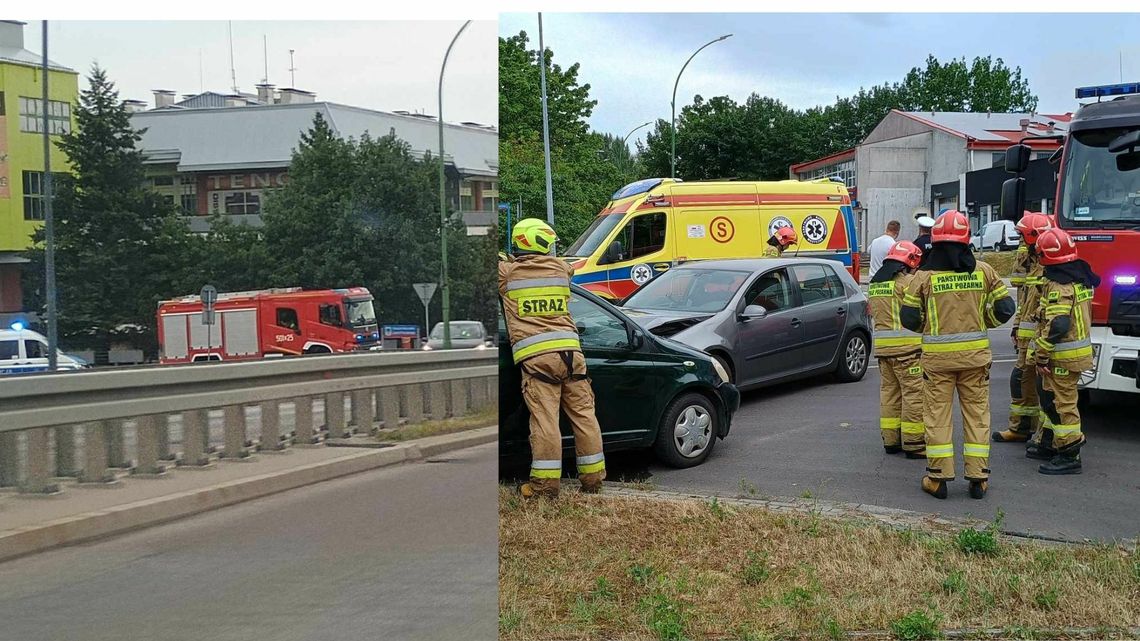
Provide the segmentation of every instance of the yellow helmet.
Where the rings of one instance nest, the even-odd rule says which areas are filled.
[[[519,221],[514,227],[512,233],[512,244],[518,251],[525,252],[543,254],[549,253],[558,238],[554,230],[543,220],[536,218],[527,218]]]

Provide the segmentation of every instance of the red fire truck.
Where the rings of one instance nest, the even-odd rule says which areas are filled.
[[[203,304],[198,294],[160,302],[157,315],[161,363],[184,363],[211,360],[236,361],[275,356],[347,352],[369,349],[379,345],[380,337],[371,294],[365,287],[316,291],[288,288],[218,294],[215,306],[215,324],[208,326],[202,323]]]
[[[1093,298],[1091,339],[1094,351],[1094,368],[1081,377],[1082,388],[1140,393],[1140,249],[1140,83],[1077,88],[1076,99],[1097,99],[1078,108],[1064,136],[1048,136],[1063,140],[1064,146],[1053,158],[1059,163],[1054,213],[1059,226],[1069,232],[1078,244],[1080,255],[1103,280]],[[1002,212],[1024,210],[1024,177],[1011,178],[1003,185]],[[1021,143],[1006,150],[1006,170],[1016,173],[1024,172],[1029,162],[1029,147]]]

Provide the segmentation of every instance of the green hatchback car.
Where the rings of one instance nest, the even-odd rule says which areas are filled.
[[[708,458],[717,440],[728,435],[732,416],[739,408],[740,394],[718,362],[705,353],[645,331],[614,306],[573,284],[569,308],[577,326],[596,400],[596,414],[600,424],[606,453],[630,449],[653,449],[658,459],[670,466],[682,468],[698,465]],[[500,315],[499,327],[500,399],[500,463],[504,469],[529,462],[529,412],[522,397],[520,371],[513,361],[504,323]],[[573,436],[564,414],[561,427],[565,457],[574,456]]]

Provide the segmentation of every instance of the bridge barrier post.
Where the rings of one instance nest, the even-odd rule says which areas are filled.
[[[17,433],[13,432],[0,432],[0,487],[15,487],[18,482],[19,460]]]
[[[205,439],[208,429],[208,410],[204,409],[187,410],[182,413],[182,442],[183,452],[182,459],[177,463],[181,466],[192,467],[203,467],[208,465],[209,461],[204,444]]]
[[[250,453],[246,446],[246,419],[244,405],[231,405],[223,407],[224,433],[224,446],[222,458],[239,460],[248,458]]]
[[[132,466],[126,455],[125,438],[126,425],[124,421],[116,420],[107,422],[107,463],[109,468],[128,469]]]
[[[159,440],[158,435],[160,430],[165,431],[164,427],[167,420],[166,415],[146,415],[138,417],[135,421],[137,452],[138,459],[137,464],[132,470],[132,474],[153,475],[159,475],[165,473],[165,467],[159,463]]]
[[[26,445],[26,454],[27,468],[24,482],[20,485],[20,492],[28,494],[54,494],[60,492],[59,485],[51,481],[51,457],[49,449],[49,438],[50,430],[46,428],[27,430]]]
[[[294,425],[295,441],[297,444],[308,445],[314,444],[318,441],[318,437],[314,433],[313,408],[313,397],[305,396],[294,399]]]
[[[499,387],[500,381],[499,377],[496,376],[487,378],[488,399],[490,404],[494,404],[498,402],[499,396]]]
[[[176,461],[176,453],[171,450],[170,443],[170,416],[166,415],[161,415],[158,419],[155,435],[157,456],[158,460],[169,461]]]
[[[385,428],[388,429],[395,429],[399,428],[400,410],[400,388],[392,386],[378,389],[376,396],[379,403],[379,414]]]
[[[482,410],[487,404],[487,381],[486,377],[480,377],[476,378],[468,379],[471,390],[471,400],[472,408],[476,410]]]
[[[355,432],[364,435],[370,435],[374,432],[375,412],[375,407],[372,395],[372,390],[367,389],[353,391],[351,397],[352,422]]]
[[[468,389],[471,383],[471,379],[457,379],[450,381],[450,416],[455,417],[460,417],[467,413],[468,405]]]
[[[79,478],[80,484],[109,484],[117,481],[113,473],[109,468],[108,461],[109,421],[95,421],[84,425],[84,466]]]
[[[71,425],[54,428],[55,446],[55,477],[77,477],[80,473],[76,452],[76,426]]]
[[[343,392],[331,392],[325,394],[324,407],[326,428],[328,432],[327,438],[333,439],[340,438],[347,438],[352,435],[348,430],[345,413],[345,405],[344,401],[345,397]]]
[[[420,383],[415,383],[402,386],[405,393],[406,403],[406,415],[408,424],[415,424],[423,421],[424,413],[424,385]]]
[[[280,431],[280,405],[278,401],[267,401],[260,404],[261,427],[259,439],[259,450],[270,452],[278,452],[285,449],[285,445],[282,441]]]
[[[430,415],[433,420],[441,420],[447,417],[447,402],[448,384],[445,382],[434,382],[430,384],[430,395],[431,413]]]

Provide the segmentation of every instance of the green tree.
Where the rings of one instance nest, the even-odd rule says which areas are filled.
[[[517,35],[499,39],[499,128],[501,137],[511,139],[542,131],[541,80],[537,50],[528,49],[529,38],[524,30]],[[579,64],[575,63],[564,70],[553,62],[553,52],[548,48],[545,53],[547,68],[546,78],[548,102],[548,121],[552,146],[572,146],[577,144],[590,132],[586,122],[597,102],[589,99],[590,84],[578,85]]]
[[[181,271],[196,242],[174,209],[145,187],[141,152],[136,147],[142,132],[131,128],[129,116],[105,71],[96,65],[90,72],[88,88],[82,91],[75,110],[76,128],[56,142],[69,158],[73,174],[58,176],[54,200],[56,268],[58,289],[59,329],[61,343],[106,349],[113,340],[124,340],[152,352],[156,345],[154,328],[157,303],[165,297],[182,293],[185,272]],[[33,263],[28,272],[36,305],[43,305],[43,230],[34,235],[35,248],[28,253]]]

